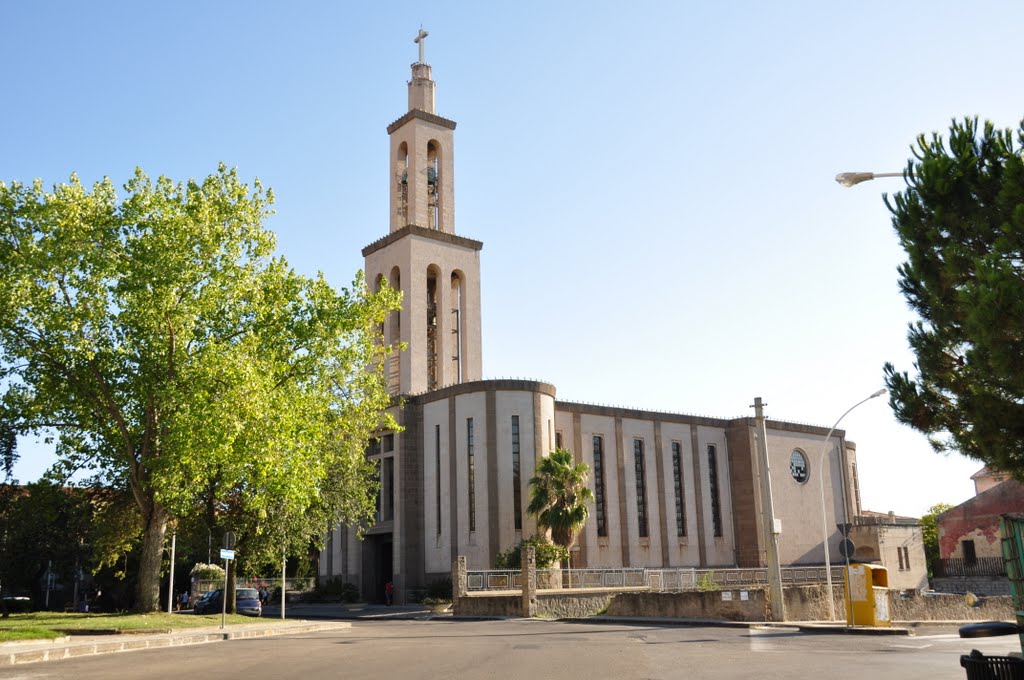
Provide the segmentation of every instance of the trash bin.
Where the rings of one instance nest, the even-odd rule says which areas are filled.
[[[1024,659],[1015,657],[997,656],[984,656],[977,650],[973,650],[969,655],[961,655],[960,660],[961,667],[965,668],[968,680],[1024,680]]]
[[[888,602],[888,581],[886,568],[878,565],[857,564],[848,566],[846,573],[847,611],[847,625],[887,627],[891,625]]]

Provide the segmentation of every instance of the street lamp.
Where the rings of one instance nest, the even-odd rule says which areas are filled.
[[[824,482],[824,462],[826,454],[830,447],[830,439],[837,426],[852,410],[872,399],[886,394],[887,390],[883,388],[873,393],[869,396],[855,404],[842,414],[829,431],[825,439],[819,459],[819,483],[821,502],[824,553],[827,582],[827,598],[830,620],[835,621],[835,609],[833,599],[833,584],[831,574],[831,569],[828,540],[827,518],[825,507]]]
[[[894,173],[849,172],[838,173],[835,178],[836,182],[848,188],[860,183],[882,177],[904,177],[904,172]]]

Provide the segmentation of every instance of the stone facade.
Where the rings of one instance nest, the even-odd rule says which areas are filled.
[[[928,575],[922,530],[916,519],[875,513],[856,517],[850,536],[855,548],[853,559],[860,562],[879,563],[887,567],[888,583],[890,588],[903,591],[910,590],[922,590],[928,588]]]
[[[1011,479],[992,486],[961,504],[943,513],[936,518],[939,538],[940,557],[944,559],[955,558],[965,558],[1002,557],[999,535],[999,517],[1003,514],[1024,514],[1024,486]]]

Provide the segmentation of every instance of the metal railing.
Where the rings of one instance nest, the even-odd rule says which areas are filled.
[[[1006,563],[1003,557],[980,557],[973,560],[961,558],[954,558],[938,559],[933,562],[933,575],[937,577],[970,577],[1003,576],[1007,575]]]
[[[594,569],[538,570],[537,575],[539,589],[558,587],[570,589],[643,588],[659,591],[680,591],[766,587],[768,582],[766,568],[729,568],[707,569],[686,568],[664,569],[622,568]],[[472,570],[467,572],[469,592],[516,590],[521,588],[520,574],[519,570]],[[825,566],[787,567],[782,569],[782,582],[787,585],[810,585],[826,583],[825,568]],[[841,584],[843,580],[843,566],[832,567],[833,580]]]
[[[468,591],[517,590],[521,588],[520,578],[522,573],[518,570],[468,570],[467,575]]]

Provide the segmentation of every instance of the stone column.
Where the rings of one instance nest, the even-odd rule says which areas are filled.
[[[535,546],[524,546],[521,550],[522,614],[523,618],[531,618],[536,615],[537,607],[537,588]]]
[[[458,555],[452,564],[453,600],[453,614],[459,613],[460,599],[468,595],[468,584],[467,563],[466,556]]]

